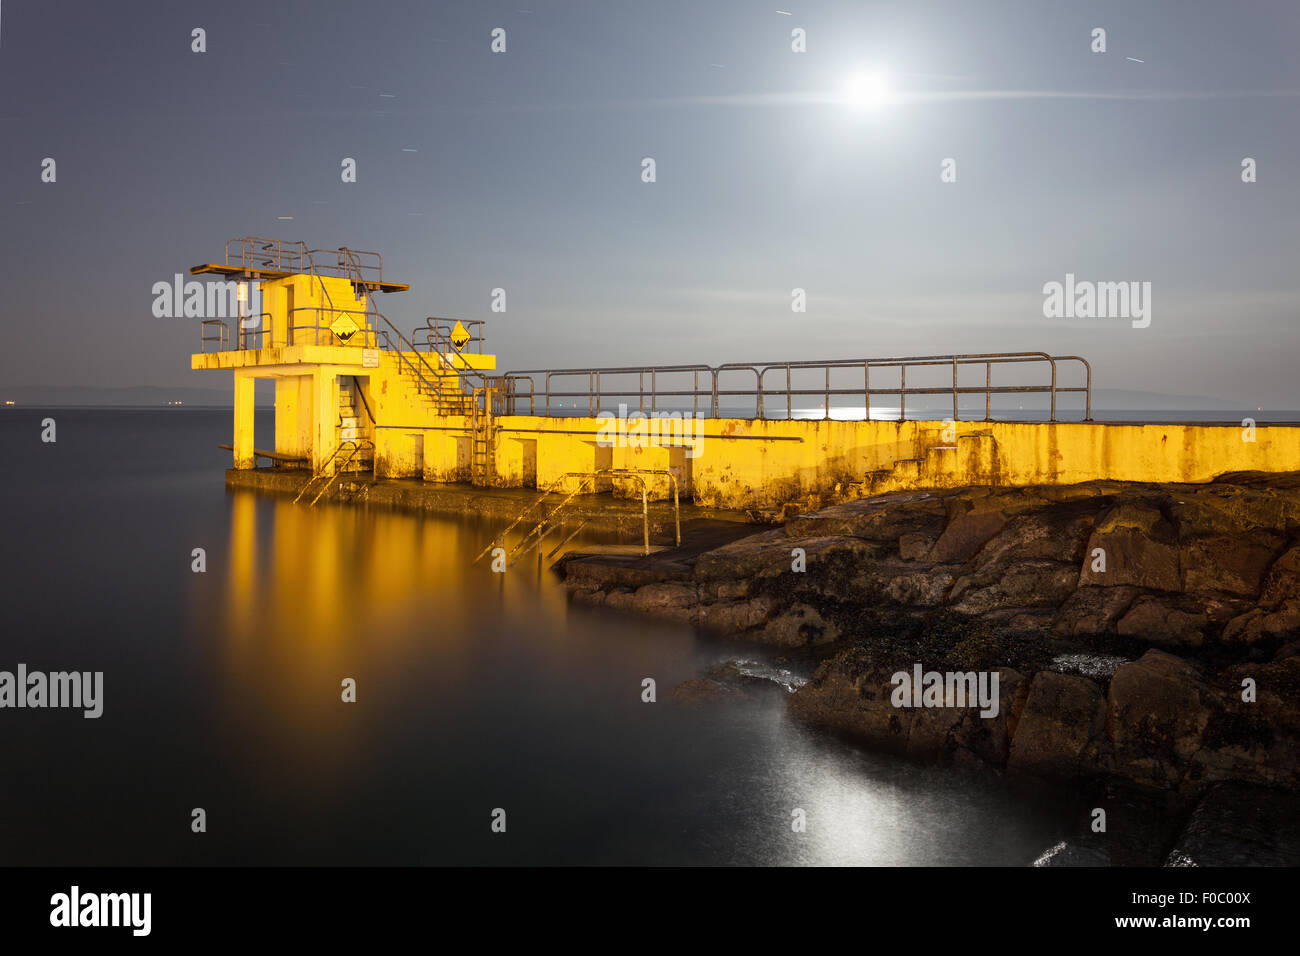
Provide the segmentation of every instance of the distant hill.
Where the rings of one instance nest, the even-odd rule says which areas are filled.
[[[102,387],[53,386],[0,387],[0,402],[13,401],[16,405],[32,407],[164,407],[173,402],[182,402],[185,406],[227,408],[233,407],[233,390],[228,384],[225,388],[135,386],[118,388]],[[259,407],[270,407],[270,401],[259,402]]]
[[[1149,410],[1247,410],[1255,407],[1247,403],[1206,396],[1173,395],[1133,390],[1093,388],[1092,403],[1095,408]]]

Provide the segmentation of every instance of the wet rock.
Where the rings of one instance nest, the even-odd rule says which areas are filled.
[[[1168,855],[1166,866],[1300,866],[1300,796],[1291,792],[1234,783],[1217,785],[1209,789],[1192,814],[1187,826]]]
[[[839,627],[825,620],[817,610],[809,605],[800,603],[794,605],[767,623],[764,628],[762,637],[763,643],[778,646],[791,647],[832,642],[842,634]]]
[[[577,603],[597,606],[604,603],[606,595],[604,591],[598,588],[587,588],[572,591],[571,595],[573,600]]]
[[[787,708],[795,717],[859,740],[874,750],[902,753],[906,750],[912,712],[891,707],[889,676],[872,667],[862,659],[862,655],[851,651],[827,661],[818,667],[811,679],[790,698]]]
[[[1072,673],[1097,681],[1107,682],[1117,669],[1129,660],[1120,656],[1083,653],[1060,654],[1051,660],[1051,668],[1061,673]]]
[[[751,581],[747,580],[723,581],[717,584],[716,597],[721,600],[734,600],[749,597],[752,591]]]
[[[797,690],[786,706],[794,716],[852,737],[877,750],[897,753],[922,761],[953,762],[961,754],[973,755],[984,763],[1000,766],[1006,761],[1011,731],[1023,701],[1024,676],[1008,667],[999,669],[999,704],[996,716],[982,716],[977,701],[966,707],[894,707],[892,674],[911,670],[910,663],[870,664],[851,651],[823,663],[810,680]]]
[[[1073,835],[1049,849],[1036,860],[1033,865],[1060,866],[1157,866],[1164,862],[1184,814],[1179,800],[1165,792],[1139,786],[1120,778],[1108,778],[1090,785]]]
[[[1049,848],[1029,865],[1036,867],[1107,867],[1111,865],[1110,856],[1104,847],[1094,843],[1062,841]]]
[[[646,585],[636,590],[632,596],[630,606],[633,610],[668,620],[684,623],[694,623],[698,615],[698,596],[695,586],[675,583],[661,583]]]
[[[687,680],[676,686],[671,695],[672,701],[677,704],[692,707],[696,707],[713,704],[731,699],[737,696],[737,691],[716,680],[701,677]]]
[[[762,634],[752,633],[763,626],[777,607],[777,600],[769,595],[761,595],[751,599],[705,605],[698,608],[698,622],[701,627],[719,634],[732,636],[746,634],[754,639],[762,640]]]

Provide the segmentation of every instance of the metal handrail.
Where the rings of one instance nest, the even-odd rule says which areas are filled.
[[[383,270],[382,254],[376,252],[353,250],[343,246],[337,249],[309,249],[304,241],[290,241],[251,236],[227,240],[225,248],[225,265],[241,268],[248,272],[271,271],[333,276],[350,279],[367,287],[382,282]],[[336,257],[336,264],[332,266],[319,264],[316,260],[317,255]]]
[[[985,420],[992,420],[991,397],[995,394],[1033,393],[1050,394],[1050,421],[1057,421],[1057,395],[1079,393],[1085,396],[1084,421],[1091,421],[1091,364],[1077,355],[1053,356],[1044,352],[1013,352],[884,358],[728,363],[714,367],[686,365],[513,371],[505,374],[507,407],[513,415],[517,401],[527,395],[530,415],[535,413],[536,376],[545,376],[545,414],[550,415],[552,398],[586,398],[592,414],[598,413],[604,397],[639,397],[639,410],[646,411],[646,380],[649,375],[651,412],[656,410],[660,397],[692,396],[697,417],[700,396],[709,396],[709,416],[721,418],[721,398],[741,396],[755,399],[755,417],[769,419],[767,396],[784,396],[784,417],[793,418],[795,395],[823,397],[825,418],[830,418],[831,396],[862,396],[866,415],[870,416],[871,395],[898,395],[900,419],[906,421],[906,400],[908,395],[952,395],[954,421],[960,419],[960,395],[984,394],[985,398]],[[1051,376],[1048,384],[1020,385],[992,385],[992,366],[1047,362]],[[952,367],[952,384],[940,386],[907,386],[908,368]],[[1058,385],[1058,363],[1078,362],[1084,367],[1085,384],[1076,386]],[[659,389],[658,375],[690,372],[696,377],[693,389]],[[839,369],[862,369],[862,386],[838,387],[831,384],[831,371]],[[967,365],[984,365],[986,373],[983,385],[961,385],[958,370]],[[871,370],[898,368],[901,377],[897,387],[872,385]],[[794,371],[823,370],[823,383],[817,388],[795,387]],[[624,376],[637,374],[637,386],[617,389],[602,388],[601,376]],[[742,372],[754,375],[753,388],[728,388],[722,380],[723,375]],[[559,392],[552,386],[552,378],[577,377],[586,379],[586,389]],[[784,387],[767,388],[766,376],[782,371],[785,375]],[[698,379],[701,372],[710,373],[709,390],[701,390]],[[527,380],[527,392],[519,387]]]
[[[580,397],[589,399],[589,409],[594,414],[601,410],[600,375],[640,374],[637,393],[641,396],[644,407],[646,374],[650,376],[650,396],[653,410],[657,410],[658,397],[681,396],[694,396],[694,408],[698,411],[698,399],[704,396],[715,397],[716,381],[713,368],[706,365],[679,365],[672,366],[615,367],[580,369],[530,370],[509,372],[501,376],[507,387],[508,408],[513,409],[513,400],[523,394],[529,395],[531,413],[535,388],[534,375],[545,375],[545,404],[543,414],[549,415],[552,398]],[[659,389],[657,375],[691,372],[695,377],[694,387],[690,389]],[[554,376],[576,376],[588,377],[588,389],[581,391],[565,392],[553,390],[551,382]],[[531,390],[527,393],[519,393],[514,387],[515,381],[529,380]],[[702,391],[698,383],[698,373],[710,373],[710,385]],[[634,393],[620,390],[608,393],[614,395],[629,395]]]
[[[454,350],[462,355],[472,342],[478,345],[473,354],[482,354],[482,348],[485,338],[482,327],[486,324],[484,320],[470,320],[439,317],[426,317],[426,327],[413,329],[412,340],[431,348],[437,342],[450,344],[450,335],[457,321],[471,334],[465,348]],[[421,334],[425,335],[423,341],[415,337]]]
[[[458,382],[463,378],[469,379],[470,393],[488,387],[488,377],[479,370],[473,369],[463,357],[463,349],[458,349],[452,344],[450,336],[453,327],[444,327],[438,323],[453,323],[459,320],[431,317],[426,317],[426,327],[414,329],[412,339],[416,345],[424,344],[427,351],[436,351],[442,362],[459,375]],[[481,320],[466,320],[461,323],[473,327],[481,327],[485,323]],[[470,341],[479,341],[479,355],[483,338],[480,329],[477,337],[471,335]],[[425,336],[423,344],[414,338],[421,331]],[[463,364],[457,365],[455,359],[461,358]],[[465,393],[463,383],[460,390]]]
[[[206,354],[206,342],[215,341],[220,344],[216,351],[226,351],[229,340],[229,329],[225,321],[218,319],[209,319],[201,321],[201,353]],[[218,326],[218,332],[216,336],[207,335],[209,324]]]
[[[670,469],[599,469],[594,471],[570,471],[555,477],[549,486],[532,503],[525,507],[505,529],[493,538],[471,563],[477,563],[487,556],[498,542],[504,548],[506,535],[516,527],[547,498],[558,491],[563,483],[570,478],[580,478],[578,485],[553,509],[542,517],[538,524],[525,534],[507,554],[508,559],[513,555],[515,559],[526,552],[530,540],[537,534],[536,547],[540,550],[546,527],[559,512],[581,493],[588,484],[599,478],[632,478],[640,481],[643,510],[643,531],[644,553],[649,555],[648,498],[648,485],[645,475],[666,475],[672,484],[675,521],[675,541],[677,546],[681,546],[681,533],[679,488],[676,476]],[[515,560],[508,560],[507,566],[512,566]]]
[[[341,315],[358,316],[364,320],[379,314],[369,309],[338,309],[331,306],[304,306],[291,309],[287,313],[290,323],[294,321],[292,317],[295,313],[304,312],[315,313],[319,316],[337,316]],[[296,340],[295,332],[310,330],[314,332],[311,344],[321,345],[321,332],[327,333],[325,344],[330,344],[333,333],[330,326],[334,323],[318,321],[313,324],[293,324],[288,327],[290,344],[308,344]],[[358,331],[345,344],[350,347],[356,347],[353,341],[357,336],[361,336],[366,345],[361,347],[379,348],[377,331],[364,322],[358,323]]]
[[[314,472],[312,476],[304,485],[294,500],[294,505],[299,502],[314,482],[322,478],[327,479],[321,489],[309,503],[309,507],[314,506],[330,485],[342,473],[340,469],[345,468],[358,453],[367,445],[373,452],[375,447],[374,442],[369,439],[360,438],[344,440],[338,443],[332,453],[323,463],[319,472]],[[332,474],[325,474],[326,470],[345,447],[350,449],[347,457]]]

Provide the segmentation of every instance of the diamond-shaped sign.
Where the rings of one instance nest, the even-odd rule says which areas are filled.
[[[342,341],[346,343],[360,328],[348,315],[344,314],[339,317],[330,327],[331,332]]]
[[[450,339],[453,345],[458,351],[464,348],[471,338],[470,334],[460,321],[457,321],[450,335]]]

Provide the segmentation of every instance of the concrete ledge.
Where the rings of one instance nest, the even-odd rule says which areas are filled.
[[[522,488],[483,488],[461,483],[443,483],[410,479],[374,479],[367,476],[342,476],[332,483],[321,501],[372,505],[416,513],[478,517],[509,522],[540,496],[538,490]],[[639,538],[643,531],[641,501],[615,498],[608,493],[579,495],[565,507],[557,526],[572,528],[585,519],[592,530],[616,532]],[[289,469],[226,469],[226,487],[293,498],[311,478],[306,471]],[[753,519],[744,512],[702,507],[683,503],[680,510],[681,523],[707,519],[749,524]],[[648,511],[651,538],[661,539],[674,534],[674,517],[671,503],[651,502]],[[548,510],[559,504],[563,496],[553,495]]]

